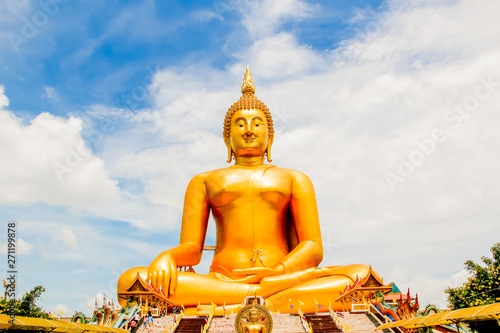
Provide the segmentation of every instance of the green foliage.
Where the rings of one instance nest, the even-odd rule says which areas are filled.
[[[465,268],[471,275],[467,282],[459,287],[446,289],[445,292],[448,293],[448,301],[451,309],[457,309],[490,304],[496,302],[500,302],[500,242],[492,246],[491,250],[493,257],[491,258],[483,256],[482,261],[485,266],[478,264],[471,260],[465,261]],[[496,331],[500,328],[495,320],[488,322],[484,322],[470,323],[470,327],[478,332],[492,332]]]
[[[50,316],[41,309],[41,307],[37,306],[36,303],[40,298],[42,293],[45,292],[45,288],[42,286],[37,286],[29,292],[26,292],[21,299],[8,299],[2,298],[0,301],[0,313],[9,315],[13,308],[16,316],[33,317],[39,318],[50,319]]]

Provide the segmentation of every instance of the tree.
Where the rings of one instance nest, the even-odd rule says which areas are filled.
[[[491,303],[500,302],[500,242],[492,246],[491,250],[493,257],[491,258],[483,256],[481,259],[485,266],[478,264],[471,260],[465,261],[465,268],[472,275],[462,286],[454,288],[448,288],[444,291],[448,294],[448,301],[451,308],[456,309],[491,304]],[[480,333],[485,332],[493,332],[498,331],[500,325],[495,321],[486,321],[484,322],[470,322],[470,328]]]
[[[16,316],[33,317],[48,319],[51,317],[41,309],[41,307],[37,306],[36,303],[40,298],[42,293],[45,292],[45,288],[42,286],[37,286],[29,292],[26,292],[20,300],[16,299],[6,299],[4,298],[0,300],[0,313],[9,315],[11,310],[14,309]]]

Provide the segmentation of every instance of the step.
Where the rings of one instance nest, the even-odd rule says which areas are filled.
[[[342,312],[343,318],[339,318],[343,324],[347,324],[350,328],[352,333],[381,333],[381,331],[376,331],[376,327],[370,320],[365,313],[356,313]]]
[[[167,333],[174,322],[174,318],[171,316],[165,316],[167,317],[163,317],[155,318],[153,320],[153,324],[151,327],[145,328],[142,324],[136,332],[137,333],[164,333],[166,328]]]
[[[287,314],[273,314],[273,328],[272,333],[305,333],[299,318],[298,316],[291,316]],[[236,315],[228,315],[224,318],[220,317],[214,317],[211,324],[209,329],[209,333],[234,333],[235,329],[234,322],[235,324]]]
[[[198,333],[200,332],[202,327],[206,324],[206,322],[205,318],[195,318],[183,317],[175,331],[177,333]]]
[[[317,333],[330,332],[342,332],[336,325],[329,314],[304,314],[307,321],[312,326],[313,332]]]

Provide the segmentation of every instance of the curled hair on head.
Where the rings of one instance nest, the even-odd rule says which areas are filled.
[[[229,108],[225,115],[223,135],[226,142],[229,142],[231,122],[235,112],[241,110],[253,110],[257,109],[262,111],[266,118],[269,138],[273,138],[274,132],[273,122],[271,114],[267,106],[254,95],[255,91],[255,85],[253,84],[252,75],[249,70],[249,66],[247,66],[246,71],[241,89],[243,95],[242,95],[240,99]],[[271,142],[268,146],[266,153],[268,162],[271,162],[270,149]],[[228,163],[231,162],[233,154],[232,150],[228,146]]]
[[[270,112],[266,105],[255,97],[252,93],[245,93],[239,100],[230,107],[226,113],[224,123],[224,129],[223,134],[225,139],[229,139],[230,133],[230,127],[232,118],[235,112],[241,110],[248,110],[257,109],[262,111],[266,117],[269,134],[270,136],[274,134],[273,123],[272,117]]]

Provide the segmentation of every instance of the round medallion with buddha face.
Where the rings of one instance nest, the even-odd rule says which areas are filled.
[[[264,326],[267,333],[271,332],[273,327],[273,322],[272,317],[269,311],[263,306],[259,304],[250,304],[245,306],[237,313],[235,321],[235,328],[237,333],[243,333],[243,328],[247,325],[256,324],[260,324]]]

